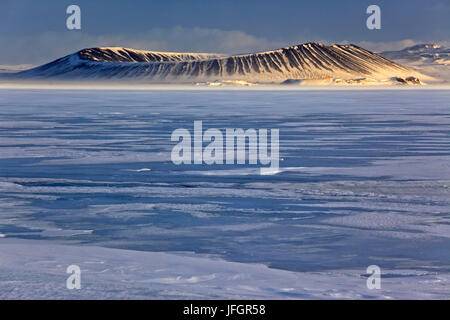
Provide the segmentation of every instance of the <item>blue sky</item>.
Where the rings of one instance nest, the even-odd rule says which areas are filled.
[[[154,50],[223,52],[228,53],[241,53],[275,48],[309,41],[356,43],[377,51],[395,49],[420,42],[450,42],[450,0],[391,0],[387,1],[345,0],[338,1],[324,0],[281,0],[277,1],[231,0],[224,1],[210,0],[123,1],[85,0],[2,0],[0,4],[0,40],[2,44],[0,64],[42,63],[85,47],[98,46],[124,46]],[[82,12],[82,28],[79,32],[66,30],[66,7],[71,4],[80,5]],[[367,30],[365,23],[367,16],[366,9],[371,4],[380,5],[382,14],[382,30]]]

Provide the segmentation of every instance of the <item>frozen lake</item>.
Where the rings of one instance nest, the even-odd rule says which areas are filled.
[[[283,91],[200,90],[186,91],[116,91],[0,90],[0,296],[24,298],[49,297],[74,297],[139,298],[210,297],[233,298],[332,298],[336,297],[369,298],[450,298],[450,91],[429,90]],[[280,128],[280,172],[273,175],[259,175],[259,165],[174,165],[170,160],[172,131],[178,128],[193,130],[194,120],[203,120],[203,128]],[[84,288],[76,294],[65,289],[65,263],[78,264],[84,270],[103,274],[89,279]],[[364,275],[368,265],[378,265],[387,278],[381,290],[367,290]],[[121,266],[130,272],[125,285],[109,287],[107,282],[122,279]],[[156,281],[147,281],[155,275],[146,269],[147,263],[160,272]],[[103,267],[97,268],[88,263],[96,257]],[[229,281],[230,292],[218,290]],[[161,266],[153,266],[151,259],[160,259]],[[246,285],[241,288],[230,280],[241,281]],[[155,258],[156,252],[164,252],[167,256]]]

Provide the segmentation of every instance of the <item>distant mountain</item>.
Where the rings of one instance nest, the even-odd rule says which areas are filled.
[[[392,51],[382,52],[380,55],[386,58],[394,60],[396,62],[416,71],[433,77],[441,82],[450,82],[450,49],[438,44],[421,44],[413,46],[397,51]]]
[[[444,61],[445,60],[450,61],[450,49],[436,44],[421,44],[413,46],[397,51],[389,51],[380,53],[382,56],[391,59],[400,59],[423,60],[430,60],[427,62],[435,62],[440,60]]]
[[[378,80],[399,77],[422,76],[405,67],[355,45],[333,45],[329,46],[318,43],[307,43],[271,51],[241,55],[226,56],[218,54],[198,53],[174,53],[137,50],[118,47],[92,48],[82,50],[39,67],[17,73],[14,77],[22,79],[111,80],[139,81],[165,83],[189,83],[207,81],[231,81],[239,80],[260,83],[279,83],[289,79],[315,79],[334,78],[345,79],[368,78]]]

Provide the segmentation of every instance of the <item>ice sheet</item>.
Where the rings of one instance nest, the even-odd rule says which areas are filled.
[[[54,291],[64,277],[52,266],[44,270],[37,266],[51,253],[54,261],[62,250],[69,253],[61,265],[83,257],[83,250],[93,257],[108,250],[102,261],[118,257],[109,267],[113,272],[92,292],[81,293],[93,298],[102,290],[105,297],[192,297],[190,293],[200,297],[216,296],[225,298],[252,297],[403,297],[447,297],[450,266],[449,238],[450,196],[450,92],[437,90],[399,91],[149,91],[54,91],[0,90],[0,238],[2,268],[0,288],[8,288],[6,296],[19,297],[73,295]],[[260,166],[176,166],[170,162],[171,132],[179,127],[193,130],[193,120],[203,120],[204,128],[280,128],[280,171],[270,175],[260,175]],[[191,265],[158,275],[162,279],[206,279],[211,287],[195,282],[187,289],[174,281],[152,291],[143,283],[154,276],[143,272],[156,252],[194,257]],[[389,274],[407,273],[415,276],[389,278],[392,293],[365,293],[360,275],[373,263]],[[228,292],[217,290],[225,278],[248,273],[256,264],[261,278],[250,277],[244,288],[231,281]],[[124,285],[119,270],[133,266],[125,257],[140,259],[138,272]],[[13,245],[15,239],[32,240],[36,253],[26,251],[27,244]],[[32,282],[33,269],[49,282],[43,287]],[[115,279],[120,291],[107,290],[108,279]],[[28,266],[26,275],[13,270],[19,265]],[[56,244],[64,244],[64,249],[53,249]]]

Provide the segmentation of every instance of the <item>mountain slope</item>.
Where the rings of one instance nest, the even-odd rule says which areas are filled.
[[[118,47],[108,47],[104,48],[92,48],[84,49],[78,52],[79,59],[103,62],[175,62],[186,61],[203,60],[223,57],[223,55],[206,53],[183,53],[163,52],[159,52],[140,50]]]
[[[23,78],[45,79],[54,78],[75,80],[86,79],[130,80],[154,82],[188,82],[226,80],[241,80],[266,83],[281,82],[290,79],[314,79],[333,78],[352,79],[360,77],[378,79],[397,77],[417,76],[417,73],[376,54],[354,45],[336,45],[328,46],[318,43],[308,43],[300,45],[270,51],[243,55],[227,56],[212,54],[180,53],[169,53],[146,51],[123,48],[95,48],[85,49],[42,66],[18,73],[16,77]]]

